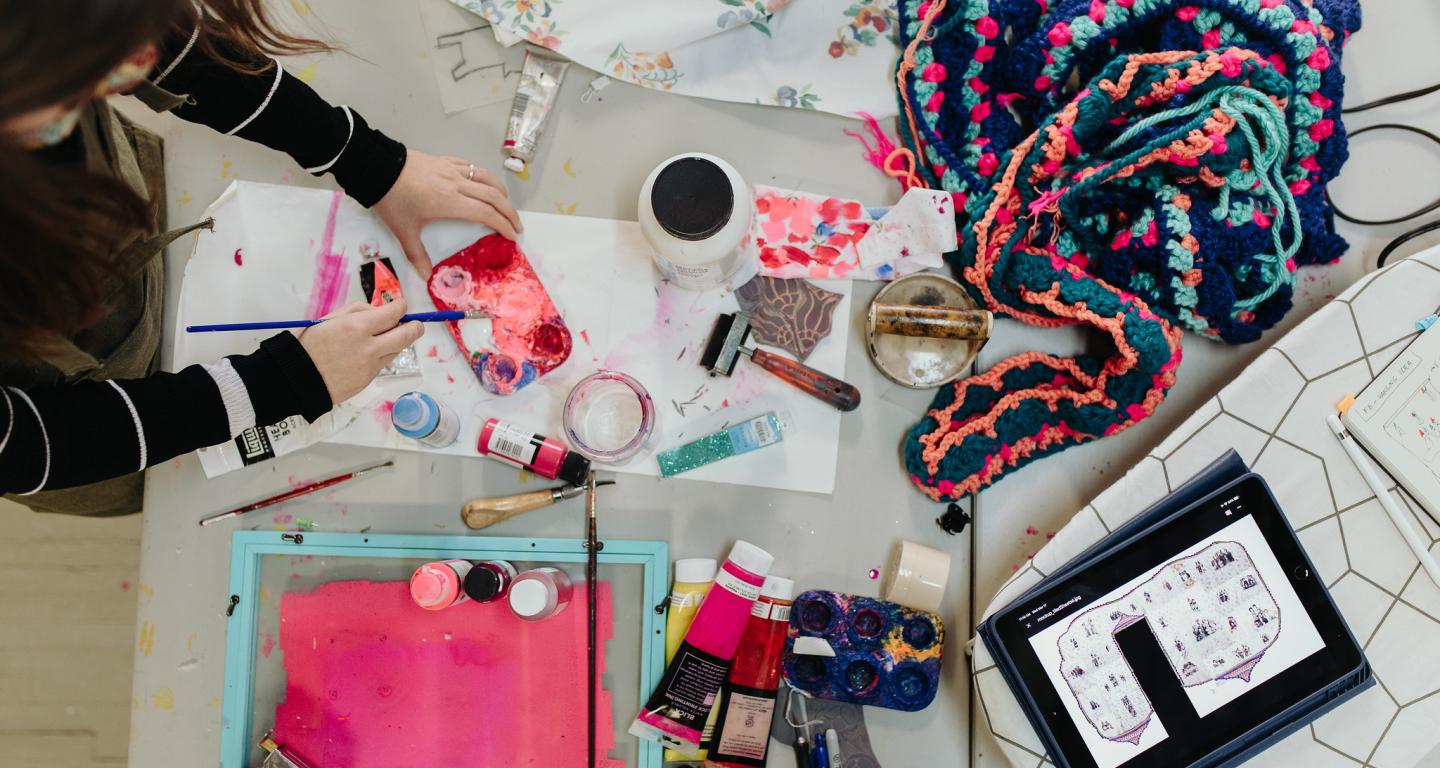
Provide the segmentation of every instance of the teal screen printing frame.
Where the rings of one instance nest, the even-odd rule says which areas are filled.
[[[264,730],[256,720],[256,696],[265,693],[266,681],[257,679],[257,668],[271,656],[258,639],[266,627],[277,623],[279,596],[269,592],[355,578],[409,578],[405,571],[427,560],[454,558],[473,560],[501,559],[524,564],[583,564],[587,556],[583,540],[310,532],[244,531],[233,533],[230,585],[231,612],[227,625],[220,767],[245,768],[256,754],[255,734]],[[654,610],[668,596],[669,556],[665,541],[604,541],[599,557],[600,579],[611,582],[616,626],[612,646],[626,636],[624,655],[638,645],[638,687],[633,694],[642,704],[664,672],[664,613]],[[624,717],[630,674],[623,683],[615,682],[615,650],[609,648],[605,680],[616,706],[615,717]],[[657,744],[641,740],[633,757],[638,768],[661,768],[663,751]]]

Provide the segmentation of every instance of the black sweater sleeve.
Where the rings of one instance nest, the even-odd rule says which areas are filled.
[[[369,125],[359,114],[345,106],[331,106],[304,82],[285,72],[277,60],[257,60],[266,68],[258,74],[246,74],[205,56],[192,36],[166,40],[151,82],[188,100],[173,111],[180,118],[207,126],[227,135],[236,135],[290,155],[305,170],[317,176],[329,172],[349,195],[368,208],[383,198],[397,178],[406,160],[406,147]]]
[[[325,383],[296,337],[285,332],[263,342],[254,354],[229,357],[224,365],[188,367],[177,373],[157,373],[143,379],[90,381],[24,390],[0,386],[0,493],[27,493],[78,486],[128,474],[199,448],[222,443],[249,426],[273,424],[297,413],[312,421],[331,409],[331,401]]]

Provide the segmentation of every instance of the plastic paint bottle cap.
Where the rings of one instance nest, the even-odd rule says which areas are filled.
[[[718,564],[716,560],[707,558],[688,558],[675,560],[675,581],[681,583],[706,583],[714,580],[718,570]]]
[[[591,464],[589,459],[575,451],[568,451],[556,476],[559,479],[575,486],[583,486],[588,483]]]
[[[651,205],[656,220],[667,233],[681,240],[698,241],[711,237],[721,230],[729,220],[734,209],[735,199],[730,180],[722,168],[708,159],[693,156],[680,158],[666,166],[655,179],[651,194]]]
[[[795,585],[793,580],[784,577],[772,576],[767,576],[761,590],[761,595],[779,600],[793,600]]]
[[[438,424],[440,414],[439,409],[428,402],[426,397],[417,393],[409,393],[395,400],[392,412],[392,422],[398,432],[408,437],[422,437],[433,432]]]
[[[447,573],[436,566],[426,565],[417,570],[410,581],[410,592],[413,600],[422,608],[433,609],[448,605],[455,596],[450,593]]]
[[[548,610],[555,603],[555,597],[549,584],[539,579],[522,579],[513,584],[509,592],[509,603],[514,613],[522,618],[529,618],[538,616]]]
[[[496,570],[481,566],[473,569],[466,577],[464,584],[464,591],[470,598],[479,602],[487,602],[496,598],[504,588],[505,582]]]
[[[526,165],[525,161],[517,157],[509,157],[502,163],[506,169],[516,173],[522,173],[525,171]]]
[[[774,557],[770,554],[757,546],[743,540],[736,540],[728,559],[747,571],[758,576],[765,576],[773,565]]]

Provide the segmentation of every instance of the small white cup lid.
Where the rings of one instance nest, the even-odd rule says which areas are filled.
[[[521,617],[532,617],[543,613],[553,602],[553,597],[549,585],[538,579],[526,579],[515,582],[512,586],[508,594],[509,603],[513,611]]]

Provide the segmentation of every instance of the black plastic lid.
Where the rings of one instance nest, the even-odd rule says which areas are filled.
[[[591,464],[590,460],[574,450],[568,452],[561,465],[557,478],[571,485],[583,486],[588,483]]]
[[[465,579],[463,586],[465,592],[471,599],[481,602],[493,601],[502,591],[505,587],[505,579],[491,567],[476,566],[471,569]]]
[[[720,231],[731,218],[735,201],[730,179],[722,169],[712,161],[696,157],[686,157],[669,164],[657,175],[651,191],[651,204],[657,223],[669,234],[680,239],[692,241],[704,240]]]

